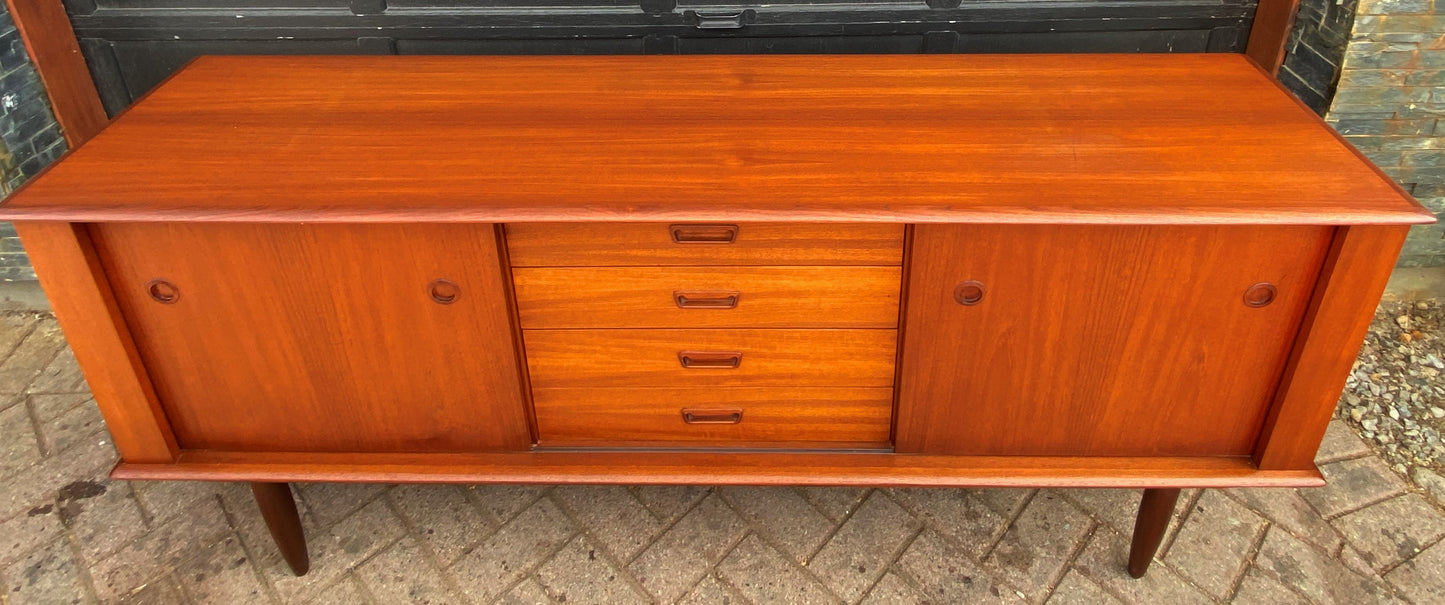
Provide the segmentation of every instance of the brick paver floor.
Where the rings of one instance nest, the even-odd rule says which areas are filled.
[[[309,576],[293,578],[277,554],[244,485],[113,481],[105,477],[116,457],[101,420],[54,320],[42,315],[0,315],[0,586],[7,603],[123,602],[128,603],[992,603],[1445,603],[1445,513],[1401,480],[1343,425],[1332,426],[1319,460],[1331,486],[1318,489],[1191,490],[1185,494],[1157,562],[1144,580],[1129,580],[1122,569],[1139,492],[1132,490],[1035,490],[510,486],[307,484],[297,486],[314,562]]]

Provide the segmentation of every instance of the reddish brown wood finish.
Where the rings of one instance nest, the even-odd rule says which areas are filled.
[[[1246,48],[1244,53],[1272,77],[1276,75],[1284,60],[1287,41],[1297,13],[1298,0],[1259,0]]]
[[[901,264],[904,225],[880,223],[859,224],[781,223],[728,223],[736,229],[734,239],[727,243],[677,242],[672,233],[672,227],[686,227],[690,224],[660,223],[515,223],[506,226],[508,247],[514,267],[779,265],[862,265],[895,266]]]
[[[800,449],[802,443],[820,447],[889,447],[893,401],[891,388],[764,387],[719,389],[699,388],[614,388],[536,389],[533,394],[538,418],[539,446],[594,446],[627,443],[636,445],[713,446],[787,447]],[[682,417],[682,409],[737,409],[740,422],[724,424],[687,424]]]
[[[309,570],[309,559],[304,532],[291,489],[288,483],[260,482],[251,482],[250,486],[259,509],[275,544],[290,568],[298,576],[305,575]]]
[[[328,225],[135,223],[97,225],[92,229],[119,305],[133,329],[138,347],[181,447],[281,451],[476,451],[524,449],[530,441],[493,225]],[[451,305],[435,302],[426,288],[439,277],[460,285],[460,295]],[[145,284],[159,278],[174,284],[180,295],[173,305],[153,301]]]
[[[906,325],[910,326],[902,357],[896,442],[899,452],[984,455],[1250,455],[1333,232],[1327,227],[1163,226],[1024,226],[918,225],[914,231]],[[1278,293],[1272,304],[1259,309],[1245,305],[1244,293],[1259,281],[1275,284]],[[983,283],[983,300],[969,307],[956,302],[955,287],[968,279]]]
[[[576,268],[517,268],[512,271],[521,323],[523,329],[604,327],[611,328],[896,328],[899,309],[900,268],[890,267],[580,267]],[[718,308],[692,308],[692,302],[707,302],[716,298]]]
[[[71,149],[75,149],[100,132],[109,122],[81,52],[63,3],[58,0],[6,0],[12,17],[45,88],[54,114]]]
[[[1133,534],[1127,569],[1130,575],[1135,578],[1142,578],[1146,573],[1167,529],[1180,494],[1180,489],[1145,489],[1140,503]]]
[[[1338,229],[1313,294],[1308,314],[1304,318],[1260,439],[1254,451],[1255,459],[1261,469],[1313,469],[1313,460],[1344,385],[1408,232],[1406,227],[1353,226]]]
[[[523,335],[533,388],[664,387],[820,386],[827,387],[890,387],[893,382],[896,345],[895,330],[673,329],[632,330],[614,329],[583,329],[575,330],[524,330]],[[678,354],[683,352],[742,354],[737,367],[719,368],[682,367]]]
[[[86,146],[0,206],[0,219],[391,222],[398,221],[712,221],[1343,224],[1429,222],[1429,214],[1363,163],[1320,122],[1239,55],[980,55],[515,57],[214,57],[197,60]]]
[[[173,460],[177,452],[177,444],[132,337],[131,331],[112,294],[111,287],[85,226],[65,223],[17,222],[15,226],[60,324],[66,335],[122,458],[129,461],[155,463]]]
[[[902,455],[889,453],[775,453],[651,451],[620,452],[606,451],[452,454],[285,453],[189,451],[175,464],[119,464],[111,476],[129,480],[297,481],[483,483],[550,483],[716,485],[843,485],[955,487],[1317,487],[1325,484],[1317,469],[1260,471],[1246,457],[995,457]]]

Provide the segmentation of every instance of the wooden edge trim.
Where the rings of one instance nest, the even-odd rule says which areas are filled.
[[[64,333],[84,336],[69,341],[122,458],[134,462],[168,462],[177,459],[178,446],[113,294],[87,229],[81,224],[41,222],[17,222],[15,226]]]
[[[898,310],[896,326],[897,334],[895,342],[895,366],[889,432],[890,444],[896,444],[897,440],[903,373],[904,342],[908,334],[906,322],[906,315],[908,306],[910,277],[912,262],[914,224],[904,224],[903,252],[901,260]]]
[[[1327,254],[1320,275],[1255,450],[1254,459],[1260,469],[1270,470],[1310,468],[1346,380],[1361,347],[1409,229],[1396,226],[1353,226],[1339,228]]]
[[[61,0],[5,0],[31,59],[49,96],[52,109],[70,148],[75,149],[101,131],[109,121],[69,20],[67,13]]]
[[[627,214],[565,210],[532,206],[342,207],[314,208],[284,207],[217,208],[201,206],[183,206],[142,209],[123,205],[78,207],[67,205],[0,205],[0,221],[123,222],[150,221],[291,223],[298,222],[327,223],[456,222],[500,223],[571,222],[793,222],[843,223],[866,222],[933,224],[955,224],[1198,225],[1303,225],[1336,226],[1348,224],[1427,224],[1435,219],[1412,201],[1410,209],[1353,211],[1330,214],[1307,208],[1262,211],[1249,213],[1195,208],[1158,209],[1146,211],[1130,208],[1103,208],[1087,211],[1051,210],[994,207],[953,209],[942,213],[935,208],[899,206],[844,209],[821,207],[773,209],[739,207],[702,211],[655,208]]]
[[[281,482],[304,481],[341,482],[571,484],[900,486],[919,487],[1101,487],[1124,488],[1203,487],[1317,487],[1325,484],[1317,468],[1260,472],[1247,458],[1095,458],[924,456],[883,453],[731,453],[660,451],[458,454],[389,454],[255,453],[185,451],[174,464],[120,463],[111,473],[112,478],[130,480],[188,480]]]
[[[506,239],[506,231],[504,223],[495,223],[493,227],[498,253],[499,262],[512,338],[512,343],[518,367],[518,377],[528,425],[530,444],[537,445],[540,436],[530,377],[530,372],[525,353],[525,347],[516,295],[509,248]]]
[[[1244,53],[1264,70],[1271,78],[1276,78],[1285,56],[1285,47],[1295,20],[1299,0],[1259,0]]]

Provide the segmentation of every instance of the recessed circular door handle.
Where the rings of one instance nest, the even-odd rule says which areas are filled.
[[[1274,284],[1267,282],[1260,282],[1249,287],[1244,293],[1243,300],[1247,306],[1257,308],[1264,307],[1272,303],[1276,297],[1277,293],[1277,289]]]
[[[984,284],[976,280],[967,280],[957,285],[954,290],[953,294],[955,301],[962,305],[969,306],[978,304],[983,299],[985,292]]]
[[[459,298],[460,294],[460,288],[456,283],[446,279],[435,279],[428,286],[428,294],[437,304],[451,304]]]
[[[164,279],[154,279],[146,284],[145,289],[148,295],[157,302],[163,304],[175,304],[180,298],[179,288],[172,283]]]

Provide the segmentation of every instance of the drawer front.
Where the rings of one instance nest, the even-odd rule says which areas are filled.
[[[520,268],[512,270],[521,325],[525,329],[608,327],[612,328],[896,328],[898,319],[901,271],[900,267],[717,267],[713,268],[603,267],[595,268]]]
[[[533,388],[787,386],[892,387],[897,339],[895,330],[694,330],[656,329],[648,330],[600,329],[592,330],[523,330],[523,339]]]
[[[905,226],[898,224],[753,223],[521,223],[506,225],[507,246],[513,267],[618,266],[643,265],[901,265]]]
[[[888,388],[766,388],[716,388],[546,388],[533,391],[540,446],[724,445],[758,447],[887,447],[890,435],[893,392]]]

